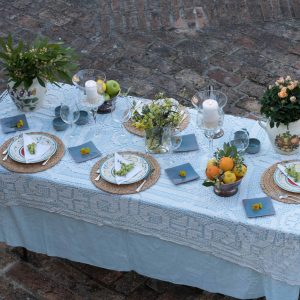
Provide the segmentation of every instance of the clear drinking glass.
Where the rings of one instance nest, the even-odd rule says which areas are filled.
[[[71,125],[71,132],[70,136],[71,140],[74,137],[73,132],[73,124],[79,119],[80,113],[79,107],[78,104],[78,92],[76,88],[66,88],[64,91],[64,99],[61,104],[60,115],[61,119],[66,123]]]
[[[167,133],[167,142],[169,150],[170,158],[169,160],[172,164],[175,163],[174,156],[174,151],[178,149],[181,145],[182,141],[182,136],[181,132],[177,129],[172,128],[168,128]]]
[[[223,109],[219,108],[213,118],[207,117],[206,113],[202,110],[202,109],[198,111],[197,122],[198,127],[203,131],[206,138],[208,139],[209,143],[209,155],[212,156],[213,154],[213,140],[216,133],[222,128],[224,121],[224,114]]]
[[[247,130],[248,129],[243,128],[231,134],[230,143],[237,148],[237,151],[241,154],[243,154],[249,145],[249,134]]]
[[[111,113],[113,121],[120,124],[121,129],[121,133],[118,133],[117,136],[118,139],[126,136],[125,129],[123,123],[127,122],[130,119],[131,115],[131,102],[127,99],[124,97],[117,96],[113,104],[114,108]]]

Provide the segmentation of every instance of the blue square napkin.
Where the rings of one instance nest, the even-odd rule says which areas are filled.
[[[275,211],[273,206],[272,201],[270,197],[265,197],[263,198],[244,199],[243,202],[243,203],[247,217],[251,218],[267,216],[270,216],[275,214]],[[262,207],[261,209],[257,210],[253,210],[252,205],[257,203],[261,203]]]
[[[199,150],[199,147],[195,134],[187,134],[189,135],[184,135],[182,136],[182,140],[181,144],[178,149],[174,150],[174,152],[183,152]]]
[[[89,142],[73,147],[69,147],[68,149],[70,154],[75,162],[78,163],[84,162],[97,157],[102,155],[101,154],[101,153],[96,147],[92,141],[89,141]],[[90,153],[88,154],[81,154],[80,150],[83,148],[90,148]]]
[[[8,133],[25,130],[29,129],[29,126],[25,114],[22,114],[20,115],[9,117],[4,118],[0,120],[1,122],[1,126],[4,133]],[[23,126],[19,128],[16,126],[19,120],[22,120],[23,122]]]
[[[176,185],[184,183],[195,180],[199,178],[199,176],[195,171],[189,162],[175,167],[169,168],[165,170],[170,180]],[[186,172],[186,176],[185,177],[181,177],[179,174],[180,171],[184,171]]]

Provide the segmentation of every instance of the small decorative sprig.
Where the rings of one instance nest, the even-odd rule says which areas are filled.
[[[126,176],[126,174],[130,172],[134,167],[134,163],[131,163],[127,164],[122,162],[121,165],[121,169],[118,171],[114,170],[114,174],[118,176]]]
[[[252,210],[254,211],[258,211],[262,209],[263,208],[263,204],[260,202],[252,204]]]
[[[27,147],[28,150],[31,155],[34,155],[36,152],[36,143],[30,143],[32,144],[28,144]]]
[[[187,173],[185,170],[180,170],[179,172],[179,176],[182,177],[186,177]]]
[[[21,119],[17,122],[16,127],[18,128],[22,128],[24,125],[24,123],[22,119]]]
[[[80,152],[83,156],[84,155],[90,154],[90,148],[89,147],[83,148],[85,147],[81,148]]]

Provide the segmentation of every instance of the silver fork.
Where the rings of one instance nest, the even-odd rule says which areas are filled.
[[[290,199],[295,202],[298,203],[300,203],[300,197],[294,196],[295,195],[282,194],[278,193],[274,193],[271,195],[278,197],[280,199]]]
[[[9,145],[2,153],[4,155],[5,155],[2,160],[4,161],[7,160],[9,152],[8,154],[8,152],[10,147],[13,142],[19,138],[22,134],[19,134],[15,136]]]

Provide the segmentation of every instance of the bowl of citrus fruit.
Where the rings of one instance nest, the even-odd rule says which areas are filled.
[[[219,196],[225,197],[229,197],[234,195],[238,192],[238,188],[247,172],[247,167],[244,163],[243,158],[239,154],[235,146],[226,143],[223,145],[223,149],[219,149],[215,152],[214,157],[208,160],[205,173],[207,178],[204,182],[203,185],[208,187],[213,185],[215,194]]]

